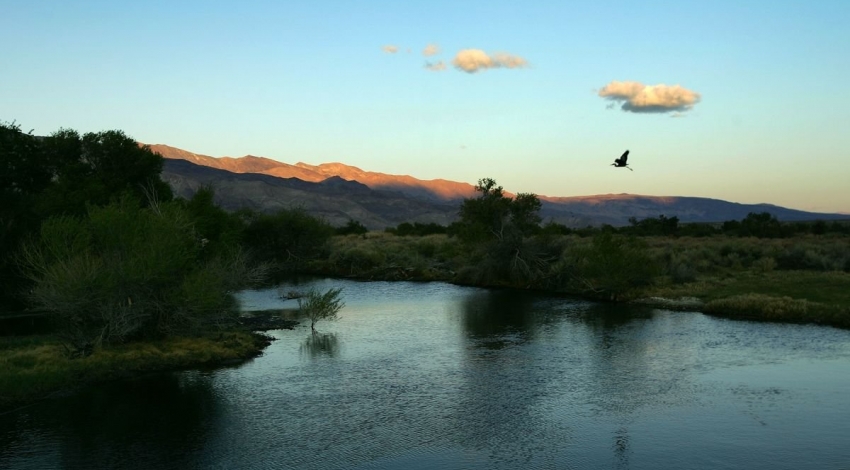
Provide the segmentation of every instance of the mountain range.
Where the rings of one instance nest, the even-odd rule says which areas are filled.
[[[457,219],[458,209],[464,198],[475,197],[476,193],[472,184],[439,179],[422,180],[406,175],[392,175],[364,170],[341,163],[307,164],[301,162],[290,164],[267,158],[249,155],[237,158],[205,156],[162,144],[148,146],[165,158],[162,176],[178,196],[189,197],[202,186],[212,186],[215,190],[216,203],[229,211],[245,207],[266,212],[284,208],[301,208],[339,227],[352,218],[371,229],[393,227],[403,222],[436,223],[446,225]],[[541,215],[545,221],[552,221],[572,227],[607,224],[618,226],[627,225],[630,217],[640,219],[659,216],[676,217],[682,222],[718,222],[743,219],[750,212],[768,212],[783,221],[850,219],[850,215],[818,213],[796,210],[769,204],[742,204],[710,198],[621,194],[568,197],[539,196],[542,204]]]

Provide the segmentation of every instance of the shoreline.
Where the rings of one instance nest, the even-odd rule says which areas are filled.
[[[0,415],[45,399],[94,383],[122,379],[145,374],[213,367],[223,367],[241,364],[260,356],[274,338],[263,332],[271,330],[295,328],[301,321],[285,319],[271,312],[260,311],[241,316],[238,327],[198,337],[177,337],[159,341],[130,343],[98,350],[88,358],[70,359],[65,356],[58,341],[49,335],[0,337]],[[604,299],[579,293],[501,285],[478,285],[474,286],[492,289],[509,289],[538,292],[545,295],[567,296],[592,301],[640,305],[678,311],[690,311],[735,320],[818,325],[850,329],[850,309],[841,305],[752,292],[743,294],[719,295],[702,284],[680,285],[673,290],[647,289],[630,298]],[[444,282],[461,286],[473,285],[455,282],[451,279],[407,275],[405,279],[371,275],[365,276],[341,275],[314,272],[309,275],[366,281]]]
[[[262,332],[235,329],[199,337],[176,337],[154,342],[138,342],[100,349],[85,358],[69,359],[57,339],[48,335],[34,337],[0,337],[0,416],[44,400],[50,399],[92,384],[124,379],[151,373],[161,373],[174,371],[232,366],[242,364],[262,355],[264,349],[276,339]]]

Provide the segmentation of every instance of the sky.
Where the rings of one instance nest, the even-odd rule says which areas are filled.
[[[215,2],[197,1],[0,1],[0,119],[42,136],[66,127],[82,133],[118,129],[143,143],[169,145],[212,157],[255,155],[290,163],[342,162],[369,171],[474,183],[491,177],[508,191],[551,196],[629,194],[708,197],[742,203],[769,203],[802,210],[850,213],[850,0],[788,1],[430,1],[311,0]],[[631,171],[609,165],[628,148]]]

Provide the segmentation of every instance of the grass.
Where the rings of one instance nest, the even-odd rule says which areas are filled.
[[[798,271],[740,271],[716,277],[704,277],[694,282],[661,286],[649,290],[646,295],[670,299],[693,297],[700,299],[704,305],[701,310],[706,313],[734,318],[757,319],[772,321],[814,323],[850,328],[850,273],[840,272]]]
[[[847,328],[850,327],[850,309],[843,307],[815,302],[804,299],[797,299],[786,296],[780,297],[762,294],[755,294],[751,293],[732,296],[707,302],[704,308],[706,313],[735,318],[785,322],[793,322],[816,323]]]
[[[723,276],[705,276],[694,282],[688,283],[663,285],[649,291],[650,296],[672,297],[694,296],[707,302],[725,298],[756,293],[776,297],[787,297],[850,308],[850,273],[840,272],[798,271],[776,271],[764,272],[742,271],[735,273],[729,273]]]
[[[649,286],[636,284],[615,297],[621,301],[651,298],[671,299],[696,298],[700,302],[684,302],[682,308],[693,309],[695,304],[706,313],[741,318],[759,318],[771,321],[814,322],[850,328],[850,239],[845,236],[830,235],[824,236],[802,235],[784,239],[766,239],[719,236],[701,238],[641,237],[648,260],[659,267],[660,271],[648,281]],[[457,240],[441,235],[400,237],[372,232],[363,236],[334,237],[330,242],[330,257],[316,265],[318,273],[368,279],[440,281],[466,283],[468,272],[493,274],[480,256],[460,245]],[[549,256],[556,260],[543,269],[548,283],[530,287],[576,295],[590,295],[570,284],[577,272],[569,263],[570,256],[587,251],[594,239],[568,235],[544,241],[546,250],[559,256]],[[473,282],[478,285],[489,285],[486,276],[483,281]]]
[[[52,393],[94,382],[118,379],[146,372],[180,369],[240,362],[257,355],[268,342],[267,338],[261,335],[238,331],[213,334],[200,337],[177,337],[159,341],[132,343],[99,349],[86,358],[70,359],[61,344],[51,336],[0,337],[0,410],[6,409],[40,399]]]
[[[810,322],[850,328],[850,250],[847,237],[820,237],[808,236],[777,240],[721,237],[704,238],[647,237],[645,249],[650,261],[663,268],[645,285],[637,286],[617,298],[624,300],[640,297],[668,299],[697,298],[696,302],[683,302],[680,307],[728,317],[788,322]],[[267,343],[261,337],[245,332],[230,332],[201,337],[179,338],[98,349],[89,358],[69,359],[57,339],[47,336],[0,337],[0,410],[40,398],[55,392],[92,382],[114,379],[149,371],[171,370],[240,361],[258,354]],[[316,260],[310,268],[316,273],[369,279],[461,282],[465,271],[490,272],[482,258],[453,239],[442,235],[400,237],[373,232],[362,236],[352,235],[334,237],[330,242],[330,254],[327,259]],[[542,241],[548,264],[542,268],[547,284],[530,286],[542,290],[570,292],[569,280],[575,269],[569,262],[571,254],[582,253],[592,246],[592,239],[572,235]]]

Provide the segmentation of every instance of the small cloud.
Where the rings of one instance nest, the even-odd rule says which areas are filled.
[[[446,65],[443,61],[439,61],[435,63],[427,62],[425,64],[425,68],[431,71],[437,72],[446,70],[447,66]]]
[[[386,45],[382,47],[382,50],[387,53],[394,54],[398,52],[398,46],[392,45]]]
[[[523,68],[527,66],[527,62],[524,58],[517,56],[505,53],[498,53],[494,55],[494,60],[500,67],[511,68]]]
[[[521,68],[527,66],[527,61],[521,57],[505,53],[498,53],[491,56],[481,50],[475,49],[466,49],[458,52],[452,62],[455,67],[467,73],[475,73],[479,71],[494,68]]]
[[[440,49],[438,45],[434,44],[429,44],[423,49],[422,54],[427,57],[437,55],[440,51]]]
[[[690,110],[701,98],[700,94],[677,85],[669,86],[664,84],[652,85],[645,85],[641,83],[630,81],[625,82],[613,81],[598,91],[598,96],[621,104],[621,110],[638,113],[658,113],[675,112],[680,113]]]

